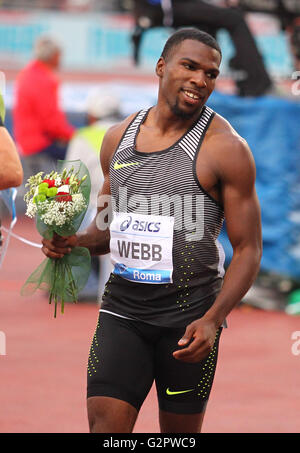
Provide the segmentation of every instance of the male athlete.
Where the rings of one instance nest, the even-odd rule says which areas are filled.
[[[247,144],[225,120],[205,105],[215,86],[221,60],[221,51],[215,40],[209,35],[194,29],[184,29],[176,32],[169,38],[155,69],[160,82],[156,106],[133,115],[107,132],[102,146],[100,158],[105,180],[99,198],[98,216],[86,231],[68,238],[57,237],[50,241],[43,240],[43,252],[51,258],[60,258],[75,246],[85,246],[94,254],[111,253],[114,269],[107,283],[101,306],[99,320],[91,346],[88,369],[87,405],[90,431],[99,433],[132,432],[140,408],[155,380],[159,404],[160,430],[165,433],[196,433],[200,431],[215,372],[219,338],[227,316],[247,292],[258,272],[262,250],[260,210],[255,190],[255,164]],[[233,250],[233,257],[224,277],[222,249],[217,240],[224,218]],[[105,218],[109,217],[106,201],[110,194],[113,216],[105,227]]]

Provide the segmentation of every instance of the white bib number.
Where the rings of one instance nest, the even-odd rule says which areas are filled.
[[[114,266],[113,273],[131,281],[145,283],[154,283],[159,284],[172,283],[173,263],[172,255],[174,223],[174,218],[165,216],[152,216],[133,213],[120,213],[114,212],[113,219],[110,226],[110,249],[112,262]]]

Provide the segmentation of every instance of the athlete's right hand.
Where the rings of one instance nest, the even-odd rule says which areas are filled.
[[[43,246],[42,251],[47,257],[55,259],[59,259],[64,257],[67,254],[71,253],[73,247],[78,246],[78,239],[76,235],[65,237],[60,236],[54,233],[53,238],[50,240],[43,239],[42,242]]]

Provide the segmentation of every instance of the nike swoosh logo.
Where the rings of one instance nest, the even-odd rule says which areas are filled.
[[[195,390],[193,389],[181,391],[172,391],[168,388],[166,391],[167,395],[174,395],[181,394],[193,391]]]
[[[139,165],[140,164],[135,162],[129,163],[122,163],[124,164],[116,162],[115,162],[114,166],[114,170],[118,170],[122,168],[135,165]]]

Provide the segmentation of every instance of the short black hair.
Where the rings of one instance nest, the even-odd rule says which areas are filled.
[[[220,47],[215,38],[206,32],[203,31],[196,28],[190,28],[182,28],[178,30],[169,37],[163,49],[161,56],[166,60],[167,60],[170,55],[172,50],[181,43],[186,40],[195,40],[200,42],[208,46],[213,48],[219,52],[222,59],[222,52]]]

